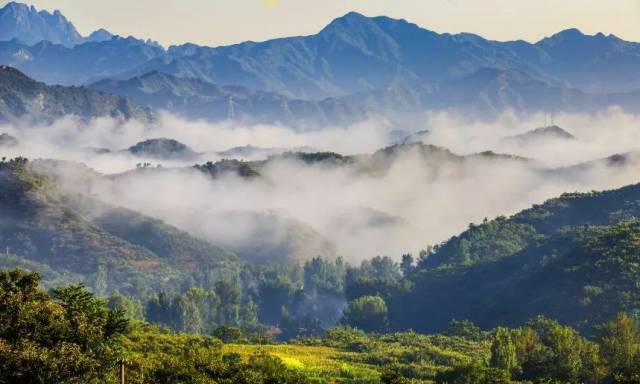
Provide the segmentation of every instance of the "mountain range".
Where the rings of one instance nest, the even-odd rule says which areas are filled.
[[[95,88],[127,96],[142,105],[165,109],[193,118],[222,119],[230,115],[249,116],[261,121],[286,122],[302,119],[333,123],[357,120],[373,112],[387,114],[439,109],[453,109],[481,115],[494,114],[505,109],[520,111],[586,111],[617,105],[636,111],[640,108],[640,44],[626,41],[612,35],[586,35],[575,29],[565,30],[535,43],[523,41],[492,41],[470,33],[450,34],[433,32],[406,21],[383,17],[369,17],[353,12],[335,19],[315,35],[282,38],[261,42],[246,42],[229,46],[207,47],[189,43],[165,49],[154,42],[116,36],[100,29],[89,39],[82,38],[60,12],[53,12],[61,21],[53,28],[39,28],[47,14],[16,3],[9,3],[0,12],[12,28],[0,38],[0,63],[16,67],[33,78],[51,84],[73,85],[88,84]],[[38,38],[24,38],[29,34],[37,30]],[[236,104],[231,114],[230,99]]]
[[[17,39],[31,45],[43,41],[47,41],[69,47],[86,42],[96,41],[96,42],[109,40],[113,35],[104,29],[100,29],[92,33],[88,36],[84,37],[77,31],[75,27],[61,12],[57,10],[51,13],[44,10],[40,11],[36,10],[35,7],[20,3],[10,2],[0,9],[0,40],[8,40]]]
[[[51,122],[59,118],[70,115],[85,120],[98,117],[110,117],[121,121],[132,119],[149,122],[155,118],[153,112],[147,108],[137,106],[125,97],[119,96],[81,87],[50,86],[32,79],[15,69],[0,64],[0,122],[16,122],[20,121],[35,122]]]

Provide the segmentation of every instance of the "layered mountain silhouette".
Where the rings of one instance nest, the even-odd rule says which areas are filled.
[[[612,35],[586,35],[575,29],[566,30],[533,44],[523,41],[500,42],[488,40],[473,34],[438,34],[406,21],[383,17],[369,17],[352,12],[336,19],[315,35],[275,39],[263,42],[247,42],[230,46],[208,47],[186,44],[163,50],[153,43],[137,40],[138,44],[159,49],[148,52],[145,60],[127,60],[112,71],[127,78],[157,70],[182,77],[198,78],[221,85],[236,85],[281,93],[293,97],[311,99],[345,95],[384,87],[402,80],[424,84],[471,73],[481,68],[513,69],[552,77],[568,86],[586,91],[625,92],[640,88],[640,44],[626,41]],[[30,65],[35,69],[38,63],[72,61],[91,50],[99,57],[107,56],[117,48],[109,40],[86,47],[80,45],[56,50],[28,49],[37,40],[22,39],[26,44],[12,47],[3,42],[2,61],[7,65],[20,49],[28,51]],[[110,76],[96,68],[91,76],[69,68],[64,83],[77,84],[93,78]],[[14,36],[4,34],[2,40],[10,40],[33,29],[32,22],[12,28]],[[25,9],[29,16],[36,10],[11,2],[3,12],[8,15],[12,9]],[[30,73],[41,81],[53,82],[62,76]],[[61,38],[42,36],[38,39],[59,44]],[[80,43],[78,32],[71,42]],[[126,39],[119,38],[120,44],[126,44]]]
[[[365,109],[361,104],[335,99],[326,99],[319,101],[313,101],[290,98],[273,92],[255,91],[239,86],[221,86],[196,78],[181,78],[162,72],[154,71],[144,75],[124,80],[109,79],[90,84],[90,88],[114,94],[124,95],[139,104],[158,109],[166,110],[189,118],[215,121],[229,119],[275,123],[293,124],[305,121],[326,124],[341,124],[361,119],[366,116]]]
[[[158,110],[166,110],[187,118],[214,121],[230,119],[248,122],[319,125],[342,125],[362,120],[372,115],[383,115],[392,119],[427,110],[452,110],[462,113],[489,117],[508,109],[519,112],[538,111],[564,111],[581,112],[618,105],[632,111],[640,110],[640,92],[617,94],[591,94],[567,87],[549,78],[535,77],[521,71],[481,68],[473,73],[449,79],[430,87],[407,83],[397,83],[388,87],[335,98],[328,98],[316,101],[293,98],[273,92],[255,91],[239,86],[222,86],[195,78],[184,78],[157,71],[124,80],[108,79],[88,85],[93,89],[125,96],[139,104]]]
[[[50,84],[71,85],[80,85],[97,81],[101,79],[116,76],[124,71],[128,71],[134,66],[141,65],[153,58],[165,54],[162,48],[152,43],[131,37],[125,38],[116,36],[109,40],[87,42],[70,48],[47,41],[41,41],[33,46],[16,39],[0,42],[0,63],[15,67],[36,79]]]
[[[37,80],[51,84],[74,85],[90,84],[97,89],[126,96],[141,104],[178,113],[187,117],[217,120],[231,117],[261,121],[290,123],[302,120],[338,124],[361,119],[373,113],[386,115],[437,109],[461,110],[471,114],[490,115],[509,109],[520,111],[587,111],[619,105],[634,112],[640,109],[640,44],[626,41],[612,35],[586,35],[575,29],[566,30],[535,43],[520,41],[498,42],[469,33],[451,34],[433,32],[407,21],[383,17],[369,17],[352,12],[334,20],[316,34],[216,47],[206,47],[189,43],[165,49],[152,41],[119,37],[101,29],[84,39],[58,11],[51,14],[17,3],[9,3],[0,14],[7,19],[8,30],[0,38],[0,63],[15,67]],[[38,27],[54,16],[60,20],[56,28]]]

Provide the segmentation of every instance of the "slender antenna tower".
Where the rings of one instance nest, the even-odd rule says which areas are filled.
[[[229,95],[228,102],[228,119],[233,120],[235,119],[235,109],[233,97],[232,95]]]

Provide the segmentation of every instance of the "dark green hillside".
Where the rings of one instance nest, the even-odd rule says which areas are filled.
[[[104,290],[133,290],[133,294],[144,287],[150,288],[186,272],[230,265],[234,264],[234,256],[228,252],[191,236],[159,221],[128,210],[112,207],[88,197],[67,195],[59,191],[52,179],[31,172],[25,160],[19,159],[1,163],[0,168],[0,210],[3,214],[0,224],[0,246],[12,254],[19,255],[28,260],[48,267],[57,272],[79,274],[87,277],[89,282],[100,280]]]
[[[523,249],[535,240],[553,235],[561,228],[588,225],[604,225],[623,219],[640,219],[640,184],[610,191],[589,193],[585,194],[567,193],[558,198],[552,199],[540,205],[536,205],[509,218],[499,217],[494,220],[485,222],[479,225],[470,225],[468,230],[437,247],[434,254],[427,259],[425,266],[432,267],[450,264],[473,264],[479,262],[492,261],[512,254]]]
[[[509,218],[502,217],[476,225],[470,225],[468,230],[423,254],[415,268],[405,268],[405,280],[410,280],[410,289],[396,293],[383,293],[389,307],[389,316],[392,328],[428,331],[444,329],[451,318],[468,318],[483,327],[520,324],[537,315],[549,316],[588,332],[593,325],[613,316],[618,312],[640,313],[640,228],[640,185],[633,185],[617,190],[579,194],[567,194],[521,212]]]

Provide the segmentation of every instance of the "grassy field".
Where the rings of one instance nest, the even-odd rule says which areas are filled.
[[[343,328],[330,329],[324,337],[296,340],[286,343],[251,344],[246,341],[224,343],[216,338],[172,333],[147,325],[140,325],[126,337],[123,344],[126,358],[131,362],[131,366],[139,375],[142,383],[144,373],[159,365],[170,363],[180,364],[181,359],[192,361],[209,361],[217,356],[235,356],[246,362],[255,357],[266,354],[279,359],[285,367],[319,383],[366,384],[379,384],[382,373],[391,369],[413,379],[412,383],[431,383],[437,373],[458,366],[476,362],[489,361],[491,341],[484,335],[469,337],[437,335],[422,335],[411,332],[377,335],[365,334],[360,331]]]
[[[324,346],[312,346],[288,344],[260,345],[234,344],[223,344],[222,353],[236,353],[247,359],[256,353],[263,352],[279,358],[288,368],[302,372],[308,377],[316,379],[320,382],[327,383],[378,383],[380,374],[375,365],[358,362],[360,353],[342,351],[336,348]]]

